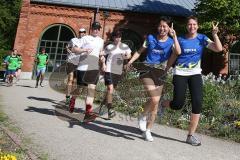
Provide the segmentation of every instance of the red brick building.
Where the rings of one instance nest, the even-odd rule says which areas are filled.
[[[84,0],[80,1],[70,0],[64,0],[60,1],[54,0],[23,0],[17,32],[14,47],[22,54],[24,64],[22,78],[29,79],[33,78],[34,66],[34,57],[41,47],[45,47],[49,54],[50,62],[46,70],[50,73],[60,65],[64,63],[66,58],[65,46],[70,39],[77,36],[79,28],[83,27],[89,31],[91,23],[96,19],[103,25],[101,37],[108,41],[110,33],[115,29],[122,29],[124,33],[122,38],[129,44],[132,49],[136,49],[141,46],[144,36],[149,33],[154,32],[158,18],[162,15],[174,16],[176,21],[181,22],[183,18],[191,14],[191,9],[194,8],[194,4],[195,0],[190,1],[188,0],[176,1],[178,4],[173,1],[166,2],[161,0],[155,1],[147,0],[133,1],[123,1],[126,3],[122,3],[118,0],[105,1],[107,0],[98,1]]]

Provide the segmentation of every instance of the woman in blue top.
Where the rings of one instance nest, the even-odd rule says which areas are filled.
[[[165,67],[161,69],[151,69],[150,67],[150,72],[143,73],[140,77],[144,85],[145,90],[148,92],[150,99],[145,105],[144,110],[142,115],[139,119],[139,126],[140,130],[144,132],[143,137],[148,141],[153,141],[150,130],[152,127],[157,113],[158,105],[161,95],[163,87],[163,83],[160,79],[168,69],[170,67],[165,65],[173,52],[180,55],[181,50],[178,42],[176,34],[173,28],[173,24],[171,27],[171,21],[166,17],[161,17],[160,21],[158,25],[158,34],[150,35],[147,38],[143,46],[140,51],[135,53],[129,62],[127,66],[130,66],[135,60],[139,58],[141,53],[145,50],[147,50],[147,56],[145,62],[146,66],[153,65],[161,65]],[[172,38],[167,35],[170,34]],[[149,69],[147,66],[145,69]]]
[[[217,32],[218,34],[218,29],[217,25],[212,24],[213,26],[212,34],[214,41],[211,41],[206,35],[198,33],[198,20],[195,16],[190,16],[187,20],[187,29],[188,33],[184,36],[180,36],[178,39],[181,49],[181,55],[178,56],[176,60],[173,79],[174,90],[173,101],[166,101],[162,104],[164,108],[165,107],[170,107],[175,110],[179,110],[184,106],[187,87],[188,86],[191,96],[192,108],[192,112],[190,122],[189,130],[186,142],[192,145],[197,146],[201,145],[201,143],[193,134],[195,133],[199,120],[202,106],[203,96],[202,85],[203,87],[201,72],[202,71],[201,66],[201,59],[203,52],[204,48],[207,48],[215,52],[222,52],[222,45],[218,37]]]

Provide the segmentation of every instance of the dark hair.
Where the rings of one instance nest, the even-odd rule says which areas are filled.
[[[159,25],[161,21],[163,21],[167,23],[169,27],[170,25],[171,27],[172,21],[172,19],[171,18],[166,16],[161,16],[163,17],[160,17],[158,25]]]
[[[112,33],[112,38],[117,37],[122,37],[122,32],[119,30],[117,30]]]
[[[187,24],[189,20],[192,19],[196,21],[198,24],[198,18],[196,16],[192,15],[188,17],[187,18]]]
[[[100,30],[102,28],[100,23],[96,21],[94,22],[93,22],[91,26],[93,28],[91,29],[96,29]]]

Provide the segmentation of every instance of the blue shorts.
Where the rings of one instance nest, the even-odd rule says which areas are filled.
[[[6,73],[6,75],[15,75],[16,70],[7,70]]]
[[[36,74],[37,77],[41,75],[39,74],[44,74],[46,70],[46,67],[42,68],[38,68]]]

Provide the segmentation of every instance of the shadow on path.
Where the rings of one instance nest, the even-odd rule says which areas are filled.
[[[57,102],[47,98],[36,98],[39,100],[44,101],[48,101],[53,102],[58,105],[52,105],[56,108],[55,109],[38,108],[31,106],[24,110],[30,112],[35,112],[48,115],[55,116],[60,119],[69,123],[69,128],[73,128],[76,124],[76,126],[80,126],[86,129],[99,133],[115,137],[121,137],[125,139],[132,140],[136,140],[133,138],[137,138],[142,139],[142,135],[141,137],[142,132],[137,128],[132,126],[124,125],[108,122],[99,121],[97,120],[88,124],[84,123],[82,123],[84,116],[84,110],[80,108],[81,109],[77,109],[78,113],[77,114],[73,113],[73,114],[69,113],[67,107],[62,103],[64,102],[55,103]],[[159,135],[155,133],[152,133],[153,136],[156,137],[163,139],[169,140],[182,143],[186,143],[183,141],[176,139],[164,136]]]

